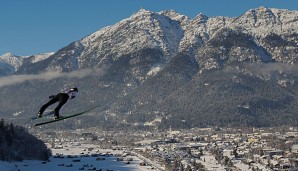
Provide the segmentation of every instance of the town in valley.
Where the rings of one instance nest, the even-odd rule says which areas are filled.
[[[84,157],[97,157],[96,160],[104,160],[113,157],[118,162],[123,162],[127,165],[133,164],[137,165],[144,170],[159,170],[163,171],[170,170],[184,171],[199,170],[203,171],[214,170],[232,171],[237,170],[253,171],[294,170],[298,170],[298,133],[297,128],[291,127],[281,127],[277,128],[196,128],[184,130],[178,130],[170,129],[163,131],[154,130],[142,131],[110,131],[98,130],[94,128],[84,129],[79,129],[72,131],[44,131],[35,135],[46,142],[49,147],[52,151],[54,159],[60,156],[71,158],[79,156]],[[84,169],[83,165],[82,167],[73,169]],[[95,170],[99,168],[91,168]]]

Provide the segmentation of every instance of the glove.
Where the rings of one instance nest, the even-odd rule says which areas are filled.
[[[50,97],[49,95],[49,99],[51,99],[55,98],[55,95],[51,95]]]

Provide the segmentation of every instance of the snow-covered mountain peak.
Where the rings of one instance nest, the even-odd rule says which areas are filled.
[[[24,58],[19,56],[16,56],[11,53],[6,53],[1,56],[0,57],[0,64],[1,68],[0,70],[2,73],[0,75],[5,75],[10,74],[16,71],[23,63]]]
[[[15,56],[11,53],[10,52],[6,53],[2,55],[0,56],[4,58]]]
[[[88,48],[90,46],[94,46],[91,44],[98,44],[98,41],[104,37],[109,37],[113,36],[114,33],[118,31],[124,27],[128,28],[131,25],[135,22],[141,21],[144,20],[149,20],[146,18],[150,17],[153,12],[141,8],[139,11],[133,14],[128,18],[124,19],[117,23],[113,25],[105,27],[87,36],[80,41],[80,42],[84,47]]]
[[[247,31],[251,34],[257,37],[265,37],[265,36],[273,33],[278,35],[285,34],[297,33],[298,31],[298,11],[291,11],[280,9],[268,8],[264,7],[260,7],[258,8],[249,10],[241,16],[237,18],[232,22],[230,26],[236,28],[240,28]]]
[[[171,20],[178,21],[180,24],[182,28],[182,29],[186,30],[189,25],[192,19],[187,16],[180,14],[173,10],[165,10],[167,11],[163,11],[159,12],[159,14],[170,18]]]
[[[2,60],[3,59],[8,58],[6,59],[13,58],[22,58],[19,56],[17,56],[9,52],[6,53],[0,56]]]
[[[4,61],[8,63],[13,63],[13,61],[19,61],[23,60],[23,58],[19,56],[14,55],[11,53],[7,53],[3,54],[1,57],[0,55],[0,60]]]
[[[191,19],[187,16],[180,14],[177,12],[173,10],[167,10],[159,12],[159,14],[166,16],[172,19],[172,20],[181,21],[179,22],[186,21],[190,21]]]
[[[261,6],[255,9],[251,9],[253,10],[258,11],[261,13],[272,13],[271,9],[267,7],[263,6]]]
[[[86,46],[90,46],[92,42],[94,42],[98,41],[101,37],[112,36],[113,33],[116,32],[121,28],[126,27],[133,24],[133,22],[135,22],[143,20],[150,16],[153,13],[150,11],[146,10],[142,8],[137,12],[133,14],[128,18],[122,20],[114,25],[108,26],[97,31],[87,36],[81,40],[82,45],[86,47]]]
[[[138,12],[134,13],[135,14],[131,16],[145,15],[149,15],[147,14],[151,15],[149,14],[154,13],[150,11],[143,8],[141,8]]]
[[[54,52],[51,52],[47,53],[42,53],[35,55],[33,55],[31,60],[33,64],[34,63],[35,63],[46,59],[52,55],[54,54]]]
[[[123,20],[118,23],[118,24],[121,23],[129,22],[134,21],[139,21],[146,18],[150,18],[153,13],[154,15],[154,12],[141,8],[139,11],[131,15],[130,17]]]
[[[252,20],[252,26],[257,27],[258,27],[265,24],[266,25],[272,24],[276,24],[278,22],[278,18],[275,15],[271,10],[271,9],[264,7],[260,7],[256,9],[252,9],[247,12],[243,15],[243,17],[249,19],[251,22]]]
[[[273,16],[274,15],[271,9],[272,8],[263,7],[265,6],[260,6],[260,7],[253,9],[251,9],[244,13],[243,15],[248,15],[252,14],[259,15],[259,17],[264,16],[265,18],[264,14],[267,14],[267,16],[271,16],[269,15]]]
[[[187,17],[178,13],[174,10],[165,10],[160,12],[159,13],[159,14],[167,16],[171,18],[175,18],[176,17],[180,18],[183,17]]]
[[[107,57],[112,55],[115,60],[120,56],[134,52],[139,50],[148,48],[151,49],[159,49],[164,52],[165,58],[175,55],[178,51],[179,43],[183,36],[183,30],[180,21],[173,20],[169,17],[164,15],[161,13],[152,12],[144,9],[142,9],[125,19],[113,25],[100,30],[86,37],[79,43],[83,45],[84,50],[80,56],[79,59],[82,64],[85,60],[85,58],[93,58],[93,54],[97,61],[99,55],[103,62]],[[172,11],[171,14],[175,15],[176,19],[180,19],[179,17],[183,18],[183,16],[179,15]]]
[[[201,23],[206,23],[209,17],[202,13],[199,13],[194,19],[194,21]]]

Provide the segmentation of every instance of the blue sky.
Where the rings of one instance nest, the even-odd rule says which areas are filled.
[[[0,55],[10,52],[16,55],[29,55],[46,52],[54,52],[65,46],[86,36],[106,26],[115,24],[121,20],[130,16],[135,12],[142,8],[156,12],[172,9],[180,13],[193,18],[199,13],[203,13],[208,16],[228,16],[233,17],[238,16],[250,9],[262,6],[273,8],[279,8],[293,10],[298,10],[298,0],[0,0]]]

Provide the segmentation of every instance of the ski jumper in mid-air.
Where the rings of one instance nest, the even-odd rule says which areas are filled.
[[[56,94],[58,95],[53,95],[49,96],[50,100],[45,104],[41,107],[37,115],[38,118],[42,117],[42,115],[46,109],[48,107],[53,104],[57,102],[59,102],[57,106],[54,110],[54,115],[55,119],[59,119],[59,111],[66,102],[70,99],[72,99],[76,97],[78,93],[78,89],[75,87],[61,93]]]

